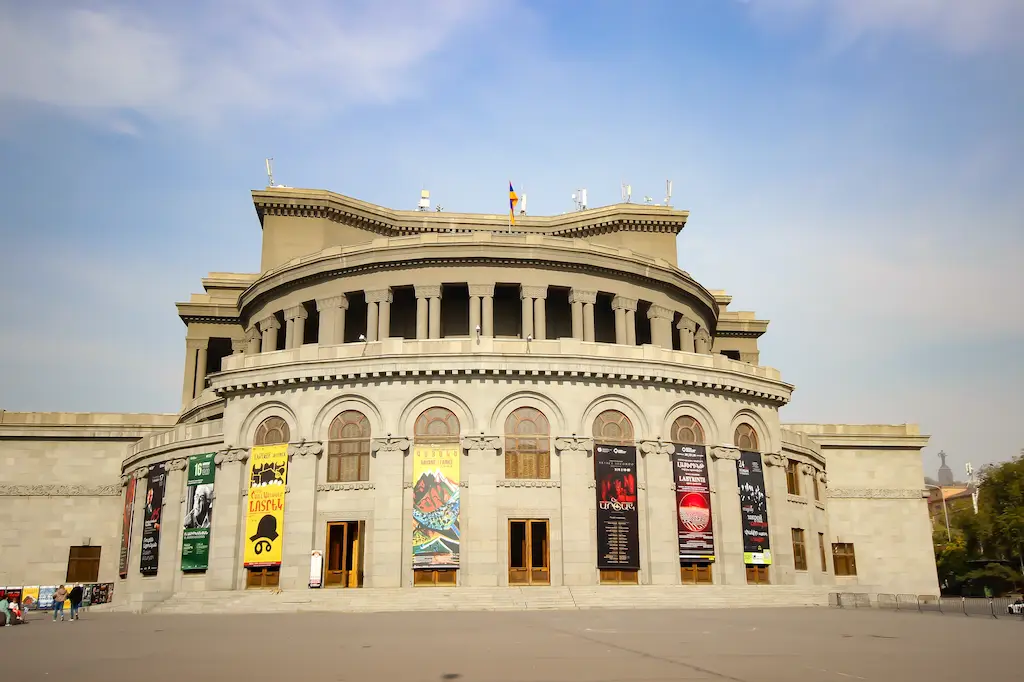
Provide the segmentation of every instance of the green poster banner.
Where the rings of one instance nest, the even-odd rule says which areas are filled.
[[[189,457],[186,486],[186,510],[184,524],[182,550],[182,571],[200,571],[208,569],[210,532],[212,517],[215,470],[214,453],[207,453]]]

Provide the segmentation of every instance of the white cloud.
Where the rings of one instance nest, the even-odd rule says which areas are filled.
[[[230,0],[204,4],[185,15],[147,4],[148,15],[138,8],[106,2],[85,8],[46,4],[26,10],[0,6],[0,61],[9,65],[0,81],[0,99],[31,102],[79,110],[132,110],[148,116],[216,122],[228,114],[252,114],[272,110],[310,112],[362,102],[389,101],[416,93],[417,75],[427,60],[463,38],[501,12],[507,0],[390,0],[386,2],[314,0],[286,3],[275,0]]]
[[[766,20],[800,20],[811,17],[823,19],[838,46],[846,46],[873,37],[900,38],[910,36],[920,37],[957,52],[969,53],[1024,45],[1024,3],[1019,0],[750,0],[749,5],[754,15]]]

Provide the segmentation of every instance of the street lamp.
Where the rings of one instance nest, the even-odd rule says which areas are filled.
[[[942,502],[946,531],[947,529],[947,540],[951,543],[951,535],[946,500],[942,487],[937,485],[927,484],[926,482],[925,487],[928,488],[933,488],[939,491]]]

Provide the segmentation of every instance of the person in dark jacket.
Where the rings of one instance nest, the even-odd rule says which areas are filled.
[[[71,590],[69,594],[70,606],[70,615],[71,623],[80,618],[78,614],[82,603],[83,595],[83,589],[81,585],[75,585]]]

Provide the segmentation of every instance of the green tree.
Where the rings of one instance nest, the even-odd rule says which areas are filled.
[[[987,467],[982,471],[979,493],[979,511],[978,515],[979,539],[983,543],[984,553],[987,557],[1014,561],[1024,573],[1024,455],[1007,462]]]

